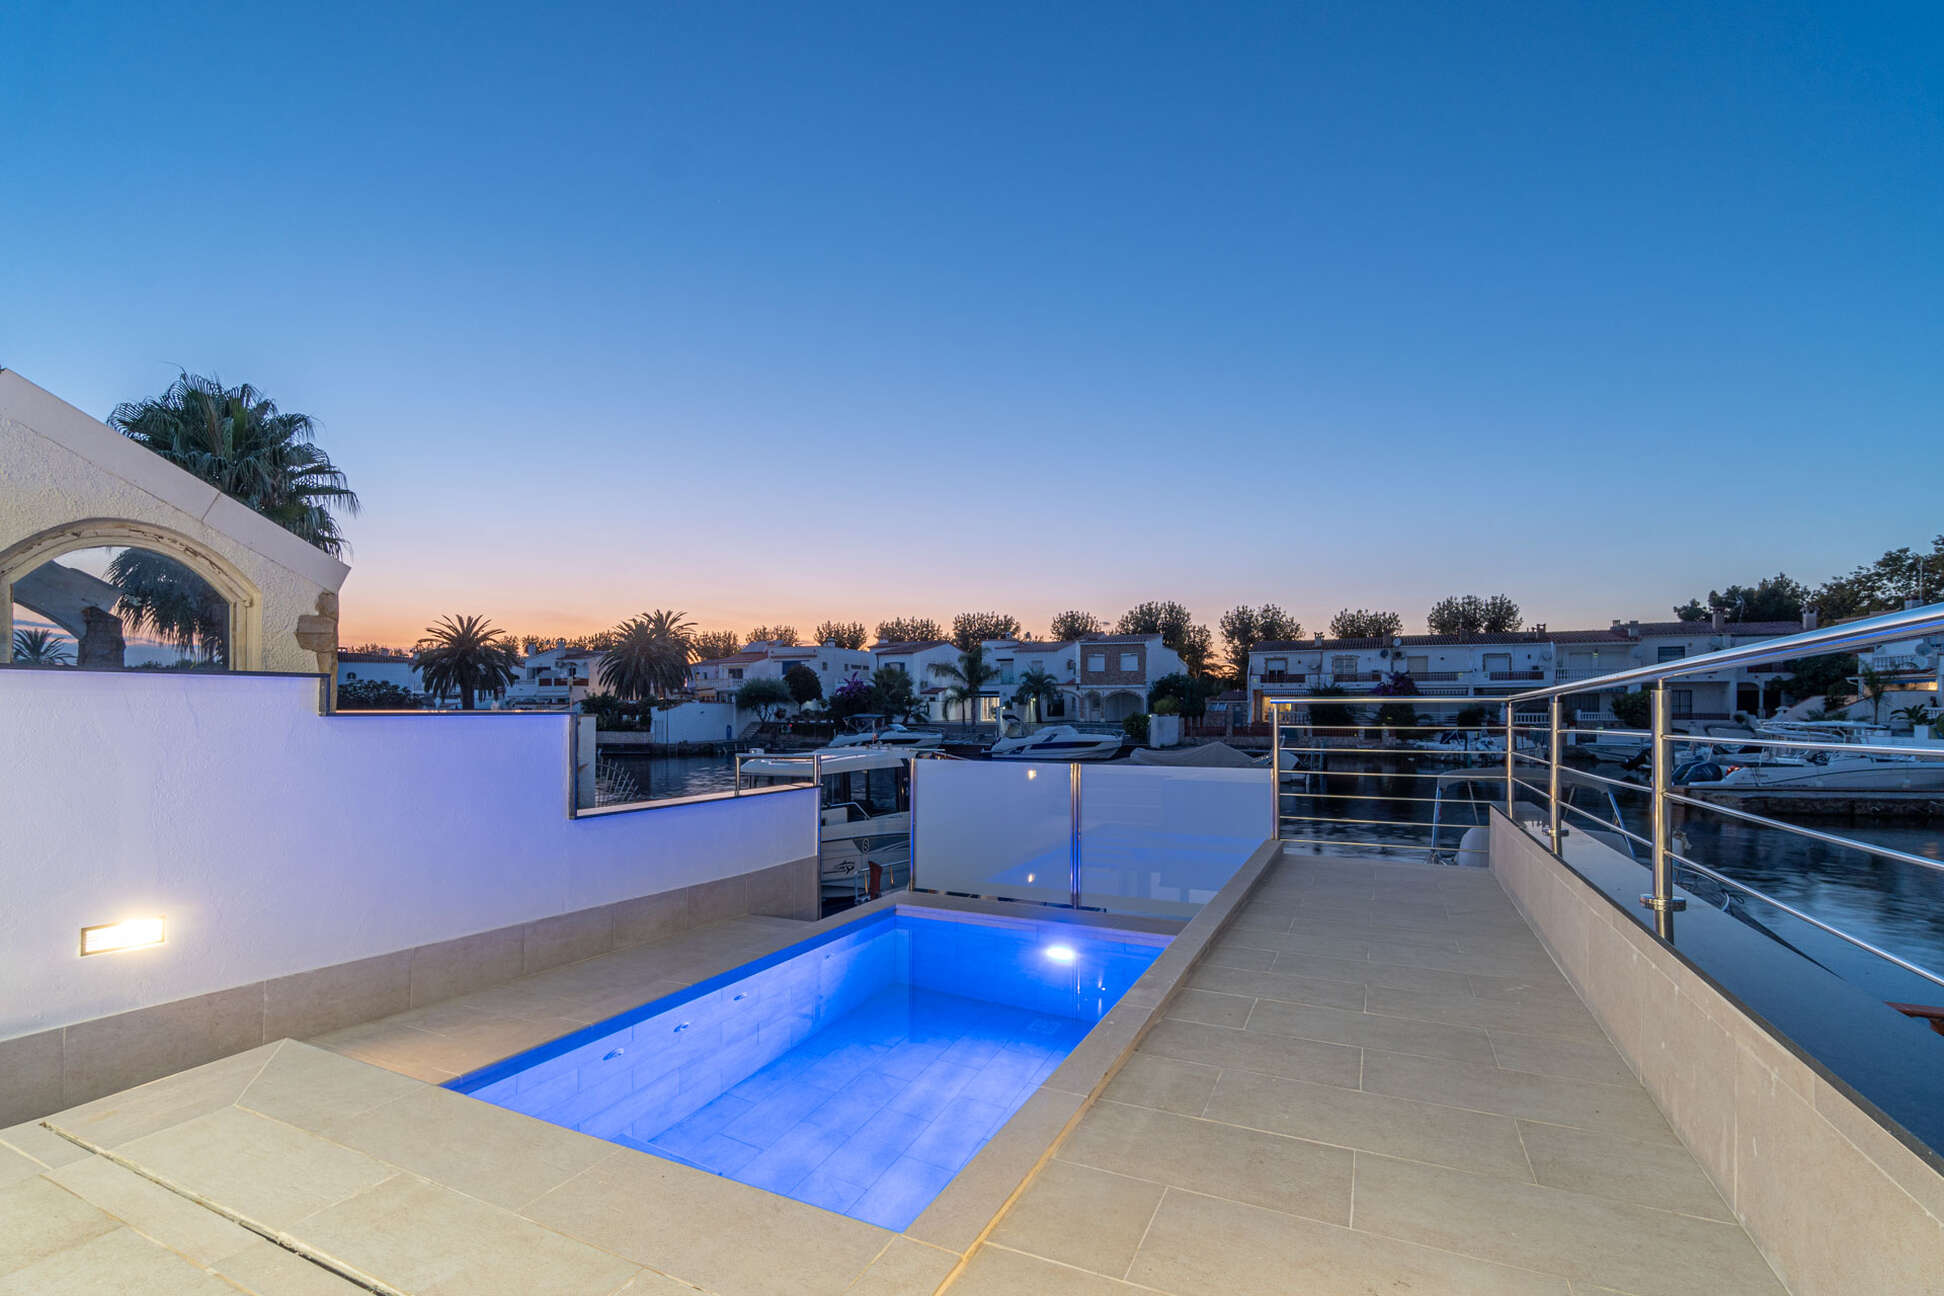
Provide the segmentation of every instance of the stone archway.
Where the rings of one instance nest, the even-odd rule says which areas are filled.
[[[227,653],[229,670],[260,670],[262,666],[262,592],[226,560],[182,534],[156,524],[111,518],[91,518],[47,528],[0,551],[0,664],[12,660],[12,606],[17,601],[81,637],[89,620],[88,610],[109,611],[114,604],[107,600],[114,587],[79,572],[59,577],[35,577],[42,565],[76,550],[105,547],[128,547],[152,550],[178,562],[205,581],[228,603]]]

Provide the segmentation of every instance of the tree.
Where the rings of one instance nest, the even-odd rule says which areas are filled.
[[[963,705],[967,723],[976,724],[978,699],[982,696],[983,686],[1000,675],[998,668],[985,660],[983,644],[975,640],[969,647],[962,649],[956,663],[936,663],[931,666],[931,673],[951,682],[945,693],[947,701]]]
[[[876,638],[879,643],[907,643],[941,641],[945,636],[939,623],[930,617],[892,618],[881,622],[876,626]]]
[[[1308,706],[1310,728],[1320,735],[1325,731],[1334,730],[1341,731],[1353,728],[1359,724],[1359,713],[1350,706],[1340,703],[1313,703]],[[1312,695],[1320,697],[1347,696],[1347,691],[1336,685],[1325,685],[1314,689]]]
[[[750,642],[767,642],[780,647],[798,646],[798,633],[792,625],[780,624],[775,626],[759,625],[750,631]]]
[[[1219,683],[1209,677],[1180,673],[1171,673],[1158,678],[1150,688],[1148,695],[1148,710],[1159,713],[1163,703],[1172,703],[1175,712],[1188,721],[1200,720],[1206,713],[1208,700],[1221,689]]]
[[[859,676],[852,675],[832,691],[828,703],[828,709],[832,718],[840,723],[854,716],[879,710],[874,683]]]
[[[819,645],[832,644],[840,648],[860,650],[866,646],[867,628],[860,622],[825,621],[818,624],[813,631],[813,642]]]
[[[419,701],[411,691],[392,682],[379,680],[353,680],[338,686],[336,706],[338,710],[419,710]]]
[[[1293,640],[1302,634],[1301,623],[1274,604],[1265,603],[1259,610],[1242,604],[1224,613],[1218,623],[1225,646],[1230,677],[1240,686],[1247,683],[1250,653],[1258,643]]]
[[[922,706],[916,694],[913,681],[909,673],[897,667],[883,666],[874,671],[871,680],[874,709],[898,721],[921,717]]]
[[[1616,719],[1623,727],[1633,730],[1648,730],[1651,726],[1652,704],[1651,695],[1646,689],[1618,694],[1611,699],[1610,707]]]
[[[746,641],[731,630],[701,631],[691,637],[691,647],[698,661],[713,660],[733,655],[741,650]]]
[[[1007,640],[1017,638],[1020,628],[1018,620],[1011,615],[995,612],[963,612],[953,618],[951,641],[963,653],[975,645],[990,640]]]
[[[1847,575],[1829,580],[1809,597],[1823,617],[1834,620],[1900,610],[1906,597],[1926,604],[1944,599],[1944,534],[1934,538],[1928,553],[1907,547],[1888,551],[1872,563],[1855,568]]]
[[[791,691],[780,679],[766,677],[760,677],[748,680],[741,685],[736,696],[736,704],[740,709],[755,711],[760,719],[768,719],[770,710],[792,702]]]
[[[679,611],[658,610],[633,617],[614,628],[612,644],[602,655],[598,669],[602,686],[621,700],[638,702],[667,696],[685,683],[692,654],[693,624]]]
[[[1775,577],[1761,579],[1754,586],[1732,585],[1721,591],[1710,590],[1706,602],[1694,599],[1673,609],[1678,619],[1685,621],[1710,620],[1715,610],[1721,610],[1727,622],[1762,621],[1799,621],[1812,594],[1808,587],[1779,572]]]
[[[12,658],[15,663],[48,666],[68,665],[72,660],[70,641],[44,629],[22,629],[14,631],[12,638]]]
[[[1377,724],[1384,728],[1393,730],[1408,729],[1419,724],[1419,717],[1414,707],[1407,703],[1389,702],[1378,706],[1375,719]]]
[[[1332,619],[1329,627],[1330,635],[1335,638],[1371,638],[1388,639],[1402,632],[1402,618],[1395,612],[1360,609],[1342,609]]]
[[[1060,690],[1058,682],[1054,676],[1042,668],[1035,666],[1021,673],[1012,699],[1015,704],[1028,707],[1033,720],[1037,722],[1043,719],[1046,713],[1046,704],[1059,698]]]
[[[1860,672],[1860,686],[1865,697],[1870,701],[1872,708],[1872,723],[1879,722],[1882,701],[1888,690],[1889,679],[1872,667],[1863,667]]]
[[[1088,612],[1077,610],[1069,610],[1054,615],[1049,628],[1049,637],[1056,642],[1066,642],[1099,635],[1105,632],[1105,623],[1098,617]]]
[[[339,556],[346,546],[335,513],[357,514],[360,505],[344,474],[314,442],[315,423],[308,415],[280,412],[274,402],[248,384],[227,390],[215,379],[183,373],[160,397],[117,405],[107,421],[124,435],[326,552]]]
[[[783,679],[792,699],[799,707],[822,698],[823,694],[822,682],[815,671],[800,662],[789,667],[784,673]]]
[[[183,564],[151,549],[125,548],[116,553],[107,566],[105,578],[122,592],[114,610],[135,630],[145,630],[184,653],[195,655],[208,664],[227,660],[228,603],[207,581]]]
[[[1522,626],[1522,616],[1518,605],[1503,593],[1485,597],[1473,594],[1448,596],[1434,604],[1427,615],[1428,628],[1431,634],[1451,635],[1513,632]]]
[[[1206,627],[1194,624],[1190,610],[1176,601],[1148,601],[1140,604],[1123,614],[1116,626],[1116,634],[1159,634],[1165,646],[1180,655],[1189,671],[1195,674],[1204,674],[1212,652],[1212,636]]]
[[[1785,661],[1781,667],[1790,673],[1780,681],[1781,692],[1788,698],[1798,702],[1812,697],[1837,695],[1843,690],[1850,678],[1858,674],[1858,657],[1854,654],[1834,654]]]
[[[486,692],[498,697],[513,682],[522,658],[505,633],[481,617],[462,614],[442,618],[438,624],[427,628],[425,637],[418,642],[413,659],[426,691],[437,699],[457,692],[463,710],[474,710],[477,693]]]

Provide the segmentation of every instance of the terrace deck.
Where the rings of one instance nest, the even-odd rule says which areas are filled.
[[[1559,1296],[1778,1293],[1784,1289],[1488,873],[1297,855],[1268,865],[1245,900],[1218,901],[1182,958],[1128,1000],[1076,1057],[1106,1079],[1049,1084],[959,1177],[992,1180],[899,1235],[474,1101],[431,1084],[745,961],[815,929],[781,919],[738,920],[550,972],[304,1044],[286,1040],[0,1133],[0,1292],[325,1293],[834,1293],[1325,1294],[1406,1291]]]

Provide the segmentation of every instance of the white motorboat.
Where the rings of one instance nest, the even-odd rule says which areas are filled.
[[[942,732],[910,729],[901,724],[893,724],[882,729],[864,730],[838,735],[828,745],[835,750],[863,747],[879,747],[905,749],[937,749],[943,742]]]
[[[1712,757],[1691,761],[1673,770],[1673,783],[1691,789],[1736,792],[1804,791],[1868,794],[1890,792],[1944,792],[1944,761],[1845,754],[1839,753],[1812,753],[1806,756],[1774,754],[1746,757]]]
[[[1405,740],[1404,746],[1415,750],[1456,755],[1469,753],[1502,754],[1504,750],[1503,736],[1476,729],[1461,729],[1453,728],[1428,737]]]
[[[1818,751],[1799,746],[1767,746],[1759,742],[1736,745],[1722,744],[1675,768],[1672,779],[1678,784],[1700,790],[1739,792],[1795,791],[1856,793],[1860,794],[1944,791],[1944,760],[1922,755],[1869,750],[1894,743],[1907,749],[1912,744],[1894,739],[1886,726],[1861,722],[1770,721],[1755,728],[1761,739],[1822,745]]]
[[[1063,724],[1049,726],[1022,736],[998,739],[986,752],[993,759],[1059,761],[1088,761],[1109,759],[1119,754],[1126,742],[1124,735],[1107,733],[1084,733],[1072,726]]]

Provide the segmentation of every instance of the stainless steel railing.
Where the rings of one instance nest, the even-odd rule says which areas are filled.
[[[1732,749],[1746,760],[1795,754],[1819,762],[1841,755],[1890,764],[1920,762],[1927,771],[1944,765],[1944,745],[1876,737],[1858,740],[1752,732],[1730,735],[1687,731],[1706,717],[1675,712],[1673,689],[1688,679],[1728,691],[1732,710],[1735,684],[1771,681],[1783,662],[1866,650],[1877,645],[1944,635],[1944,603],[1821,628],[1678,660],[1598,675],[1575,672],[1555,684],[1494,696],[1292,694],[1268,697],[1278,778],[1277,831],[1284,840],[1321,849],[1410,853],[1447,863],[1462,859],[1440,836],[1453,809],[1477,815],[1479,791],[1563,857],[1568,833],[1583,832],[1644,864],[1649,884],[1639,899],[1656,931],[1671,941],[1675,916],[1688,903],[1676,888],[1677,871],[1791,917],[1869,956],[1940,987],[1944,979],[1927,958],[1911,958],[1813,911],[1810,900],[1790,900],[1696,858],[1676,833],[1706,817],[1936,874],[1944,872],[1944,860],[1836,827],[1792,821],[1797,793],[1728,805],[1726,793],[1685,786],[1674,777],[1683,760]],[[1451,732],[1457,725],[1379,726],[1371,707],[1385,703],[1448,716],[1449,708],[1486,707],[1490,719],[1461,728],[1473,738],[1496,737],[1466,768],[1449,769],[1451,755],[1410,741],[1428,731]],[[1595,726],[1599,708],[1575,705],[1585,695],[1645,691],[1649,727]],[[1316,725],[1311,717],[1322,706],[1346,707],[1357,714],[1349,724]],[[1411,756],[1382,768],[1348,768],[1377,756]],[[1604,772],[1584,766],[1595,751],[1598,760],[1619,765]],[[1849,808],[1872,805],[1869,792],[1861,792]],[[1297,769],[1313,775],[1313,783],[1291,782]],[[1451,795],[1462,781],[1472,784],[1466,797]]]
[[[1672,839],[1677,806],[1685,815],[1710,815],[1934,872],[1944,872],[1944,861],[1852,834],[1832,831],[1680,790],[1674,780],[1677,750],[1684,744],[1772,752],[1838,754],[1885,762],[1944,761],[1944,746],[1762,735],[1698,735],[1677,733],[1669,686],[1705,675],[1717,681],[1737,670],[1764,676],[1775,673],[1762,668],[1813,657],[1853,653],[1877,645],[1944,634],[1944,604],[1910,609],[1687,658],[1521,692],[1505,700],[1504,730],[1508,749],[1508,816],[1511,812],[1515,778],[1513,749],[1523,729],[1514,712],[1543,703],[1548,710],[1543,742],[1550,782],[1544,838],[1555,854],[1562,853],[1561,803],[1558,792],[1564,735],[1580,731],[1562,723],[1563,700],[1576,693],[1641,690],[1649,695],[1649,730],[1598,730],[1606,738],[1645,740],[1639,763],[1648,770],[1648,829],[1645,839],[1651,883],[1639,902],[1652,913],[1656,931],[1671,940],[1675,916],[1687,903],[1676,891],[1676,870],[1680,868],[1799,920],[1851,946],[1942,987],[1943,975],[1677,850]],[[1867,806],[1872,796],[1866,788],[1853,799]]]

